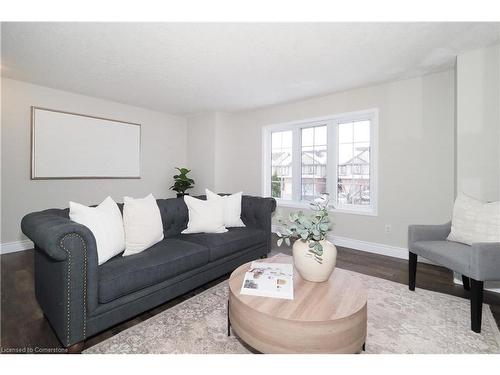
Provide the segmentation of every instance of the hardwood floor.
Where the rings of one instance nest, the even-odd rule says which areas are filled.
[[[38,305],[35,298],[33,280],[34,273],[33,266],[33,249],[1,256],[1,311],[1,333],[0,344],[1,352],[5,353],[18,350],[31,350],[35,352],[57,352],[61,346],[53,331]],[[408,274],[407,269],[408,265],[406,260],[389,257],[343,248],[338,248],[337,267],[354,271],[400,283],[407,284]],[[467,298],[469,293],[453,283],[451,271],[442,267],[418,263],[416,287]],[[228,274],[199,288],[111,328],[85,341],[85,348],[92,346],[181,302],[227,279]],[[500,326],[500,295],[485,291],[484,302],[490,305],[497,324]],[[280,252],[290,254],[290,248],[283,247],[279,248],[275,246],[272,250],[272,254]]]

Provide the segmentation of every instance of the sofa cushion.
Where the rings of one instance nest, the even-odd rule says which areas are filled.
[[[181,240],[203,245],[209,248],[210,252],[210,262],[218,259],[259,244],[265,245],[267,240],[265,231],[251,228],[229,228],[227,233],[208,233],[188,234],[177,236]]]
[[[191,242],[185,242],[178,239],[167,238],[159,242],[143,252],[125,257],[118,255],[100,266],[98,270],[99,276],[99,303],[106,303],[120,297],[166,280],[188,271],[207,264],[209,260],[209,251],[207,247]]]
[[[453,212],[451,230],[447,240],[454,241],[470,245],[473,243],[488,242],[500,242],[500,201],[485,203],[462,193],[459,193],[455,201]]]
[[[150,248],[155,244],[161,241],[164,237],[162,220],[157,201],[152,194],[142,198],[135,198],[124,196],[123,223],[125,234],[125,250],[122,256],[128,256],[139,253]]]
[[[468,276],[470,275],[471,252],[472,250],[471,246],[455,242],[447,241],[417,241],[412,244],[410,251],[416,253],[416,254],[462,274]]]
[[[209,201],[192,197],[186,195],[184,197],[184,201],[188,208],[189,221],[186,229],[181,232],[183,234],[206,233],[224,233],[228,231],[224,225],[224,204],[222,200],[211,200]]]

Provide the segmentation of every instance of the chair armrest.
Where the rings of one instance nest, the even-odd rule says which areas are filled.
[[[88,228],[69,219],[66,210],[51,209],[26,215],[22,220],[21,225],[22,230],[35,244],[35,290],[36,298],[62,344],[66,347],[84,340],[87,335],[87,317],[97,306],[98,258],[95,238]]]
[[[483,281],[500,281],[500,243],[491,243],[473,243],[472,246],[471,256],[470,277],[476,280]]]
[[[438,241],[445,240],[449,234],[451,229],[451,221],[444,224],[438,225],[409,225],[408,230],[408,248],[410,249],[412,243],[419,241]]]

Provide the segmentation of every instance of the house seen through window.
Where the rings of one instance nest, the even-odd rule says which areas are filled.
[[[376,198],[375,189],[376,164],[372,158],[376,129],[377,114],[374,110],[336,116],[320,121],[315,120],[269,127],[265,128],[265,136],[269,138],[270,143],[264,150],[266,159],[270,160],[270,168],[265,168],[265,182],[264,193],[276,198],[281,205],[306,205],[322,194],[329,193],[335,206],[340,209],[376,214]]]

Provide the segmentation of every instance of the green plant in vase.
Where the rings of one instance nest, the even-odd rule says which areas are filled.
[[[180,168],[176,168],[180,173],[173,176],[174,180],[174,184],[169,188],[172,190],[177,192],[177,197],[181,197],[187,194],[186,190],[193,188],[195,181],[191,178],[186,175],[192,171],[186,168]]]
[[[329,195],[324,193],[321,197],[310,203],[310,207],[313,212],[311,215],[306,215],[301,211],[289,213],[290,224],[279,220],[282,228],[277,234],[279,238],[277,243],[280,247],[284,242],[288,245],[294,240],[293,249],[294,263],[297,269],[303,278],[310,281],[319,282],[325,281],[331,274],[335,266],[337,252],[335,246],[325,239],[330,227],[329,211],[333,208],[329,203]]]

